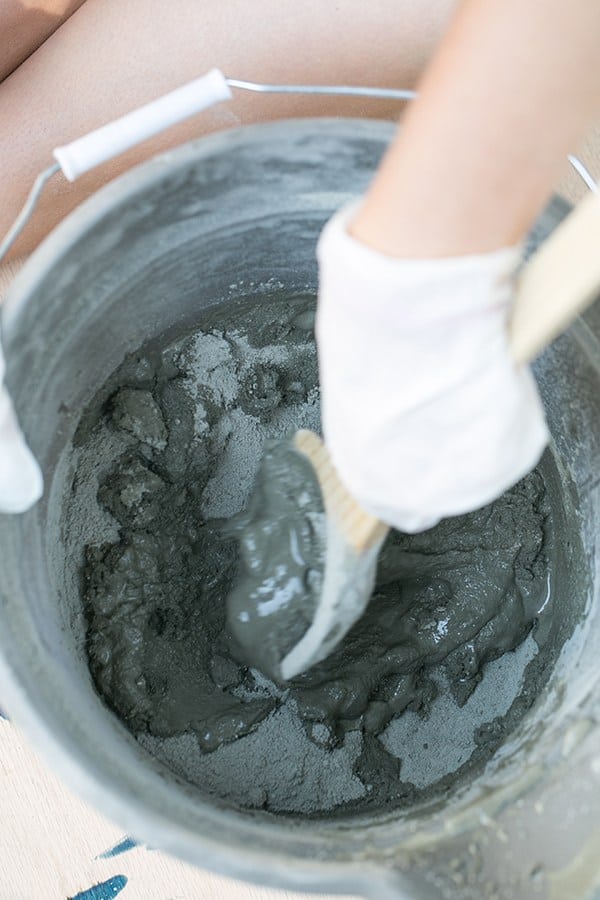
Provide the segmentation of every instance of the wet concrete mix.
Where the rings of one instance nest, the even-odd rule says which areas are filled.
[[[365,614],[330,658],[288,684],[277,683],[250,663],[227,624],[226,601],[238,576],[240,537],[247,542],[256,510],[246,508],[266,442],[304,427],[319,431],[319,395],[314,337],[314,296],[271,294],[205,313],[200,329],[154,341],[128,357],[100,391],[82,419],[74,442],[77,465],[75,492],[86,493],[113,530],[86,542],[81,578],[89,666],[98,693],[150,753],[203,792],[235,807],[309,816],[336,815],[402,807],[449,790],[479,770],[527,712],[547,680],[568,631],[560,606],[566,602],[567,535],[572,530],[558,466],[548,450],[537,469],[493,504],[418,535],[391,534],[381,554],[376,590]],[[291,480],[291,503],[303,491],[319,520],[319,490],[302,469]]]

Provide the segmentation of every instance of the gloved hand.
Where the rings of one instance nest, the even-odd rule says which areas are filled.
[[[0,512],[9,513],[20,513],[25,511],[41,498],[43,491],[43,480],[40,468],[28,447],[16,417],[11,399],[4,385],[5,363],[3,354],[0,347]]]
[[[519,260],[519,248],[509,248],[482,255],[433,260],[400,260],[380,254],[353,238],[347,231],[358,205],[352,204],[338,212],[325,227],[318,243],[320,281],[316,328],[321,384],[324,439],[343,483],[367,511],[403,531],[416,532],[431,527],[442,518],[480,508],[514,484],[536,464],[549,438],[534,378],[526,367],[517,368],[511,359],[506,324],[514,292],[513,275]]]

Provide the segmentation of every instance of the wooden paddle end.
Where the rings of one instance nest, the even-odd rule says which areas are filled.
[[[324,443],[320,437],[310,430],[301,429],[294,436],[294,447],[307,458],[315,471],[321,488],[326,514],[334,523],[348,544],[359,554],[365,552],[383,541],[389,530],[388,526],[379,519],[363,509],[342,483]]]

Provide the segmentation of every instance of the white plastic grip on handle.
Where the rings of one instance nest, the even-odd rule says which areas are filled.
[[[231,98],[232,94],[225,77],[219,69],[213,69],[205,75],[66,145],[55,149],[54,156],[68,181],[73,181],[87,171],[175,124],[214,104]]]

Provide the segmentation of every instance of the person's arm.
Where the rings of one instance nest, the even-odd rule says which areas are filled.
[[[463,0],[419,87],[419,99],[413,103],[351,229],[360,241],[392,257],[432,258],[487,251],[520,241],[561,176],[567,153],[574,150],[600,109],[600,55],[597,48],[600,31],[600,3],[588,0]]]
[[[324,438],[344,485],[369,512],[404,531],[421,531],[443,518],[480,508],[514,484],[536,464],[548,440],[543,408],[531,372],[513,362],[507,329],[522,238],[560,177],[567,153],[575,147],[600,106],[600,68],[596,37],[600,32],[600,4],[588,0],[464,0],[419,86],[419,93],[362,202],[337,214],[324,230],[319,245],[320,282],[317,326]]]

